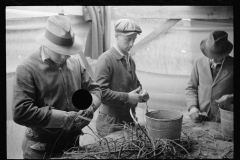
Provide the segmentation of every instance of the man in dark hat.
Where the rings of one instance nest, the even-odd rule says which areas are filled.
[[[136,72],[136,68],[135,63],[129,52],[133,46],[138,33],[139,35],[142,31],[141,29],[134,20],[126,19],[121,19],[114,23],[115,32],[115,36],[116,40],[113,47],[109,50],[102,54],[99,58],[96,66],[95,75],[95,81],[99,84],[102,91],[102,103],[100,107],[100,111],[97,119],[96,128],[100,136],[105,136],[108,134],[121,129],[124,122],[129,123],[134,122],[130,115],[130,107],[135,114],[135,108],[139,102],[146,102],[149,98],[148,93],[144,90],[142,90],[142,87],[137,77]]]
[[[186,90],[186,100],[190,118],[196,121],[203,120],[203,118],[207,120],[220,122],[219,113],[219,107],[227,107],[232,106],[233,100],[233,57],[230,57],[229,55],[233,48],[233,44],[228,40],[228,34],[224,31],[215,31],[210,34],[208,38],[202,41],[200,45],[200,48],[204,55],[196,59],[193,65],[193,69]]]
[[[75,145],[79,145],[78,137],[82,132],[82,128],[89,124],[89,121],[82,120],[79,116],[84,116],[89,118],[93,118],[93,113],[101,105],[101,90],[98,84],[94,82],[76,57],[69,56],[76,54],[82,50],[80,39],[74,35],[69,17],[59,15],[49,16],[47,21],[46,28],[38,31],[36,35],[35,40],[41,44],[40,50],[31,55],[22,62],[16,69],[14,86],[13,91],[13,118],[16,123],[27,127],[26,130],[22,145],[24,159],[47,159],[51,157],[60,156],[63,154],[63,150],[67,150]],[[72,96],[78,89],[84,89],[89,91],[92,95],[93,103],[86,110],[78,110],[72,103]],[[85,99],[83,97],[79,97],[80,101]]]

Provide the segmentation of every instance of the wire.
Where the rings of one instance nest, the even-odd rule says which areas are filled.
[[[135,123],[139,126],[139,127],[149,140],[151,143],[151,141],[148,135],[142,128],[138,122],[137,122],[133,116],[132,112],[132,108],[130,108],[130,114]]]
[[[147,108],[146,109],[146,113],[148,113],[148,109],[147,100],[146,103]]]
[[[64,131],[69,131],[70,128],[68,128],[67,130],[63,129],[55,142],[52,150],[49,157],[51,157],[52,153],[54,150],[57,142],[61,136]],[[73,119],[72,120],[69,126],[70,127],[71,127],[71,126],[73,122],[77,117],[77,116]],[[83,116],[87,113],[85,112]]]

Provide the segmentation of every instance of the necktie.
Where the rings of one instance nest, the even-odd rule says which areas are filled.
[[[124,58],[126,62],[127,66],[127,70],[130,71],[131,71],[130,66],[129,60],[128,62],[126,55],[125,57],[124,55]]]
[[[212,70],[213,81],[214,81],[221,67],[221,64],[219,64],[213,65],[212,63],[211,69],[212,67],[211,71]]]

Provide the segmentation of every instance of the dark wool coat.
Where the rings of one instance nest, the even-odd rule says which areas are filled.
[[[111,124],[123,123],[123,121],[128,122],[132,121],[129,111],[130,107],[135,107],[128,103],[128,92],[138,88],[141,85],[137,77],[136,72],[136,67],[134,61],[131,56],[129,60],[130,66],[130,70],[128,71],[126,62],[122,55],[113,47],[101,55],[98,60],[95,71],[95,81],[99,84],[102,91],[102,103],[100,107],[100,113],[97,120],[97,129],[100,133],[99,129],[103,130],[104,126]],[[100,115],[103,113],[108,116]],[[115,117],[112,119],[108,117]]]

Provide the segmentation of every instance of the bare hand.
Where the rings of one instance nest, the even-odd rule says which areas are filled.
[[[198,108],[194,107],[190,109],[189,114],[190,118],[193,120],[198,120],[199,119],[200,111],[199,112]]]
[[[138,103],[139,102],[141,102],[142,96],[138,93],[141,89],[139,86],[138,88],[128,93],[128,102],[134,105]]]
[[[220,99],[216,100],[215,101],[221,106],[227,106],[231,104],[233,99],[233,95],[228,95],[230,94],[226,95],[223,95]]]
[[[149,97],[149,95],[145,90],[141,90],[143,91],[140,91],[140,95],[142,96],[141,102],[145,102],[148,101]]]
[[[207,119],[208,116],[206,112],[200,112],[198,108],[194,107],[189,111],[189,114],[190,118],[196,122],[200,122]]]

